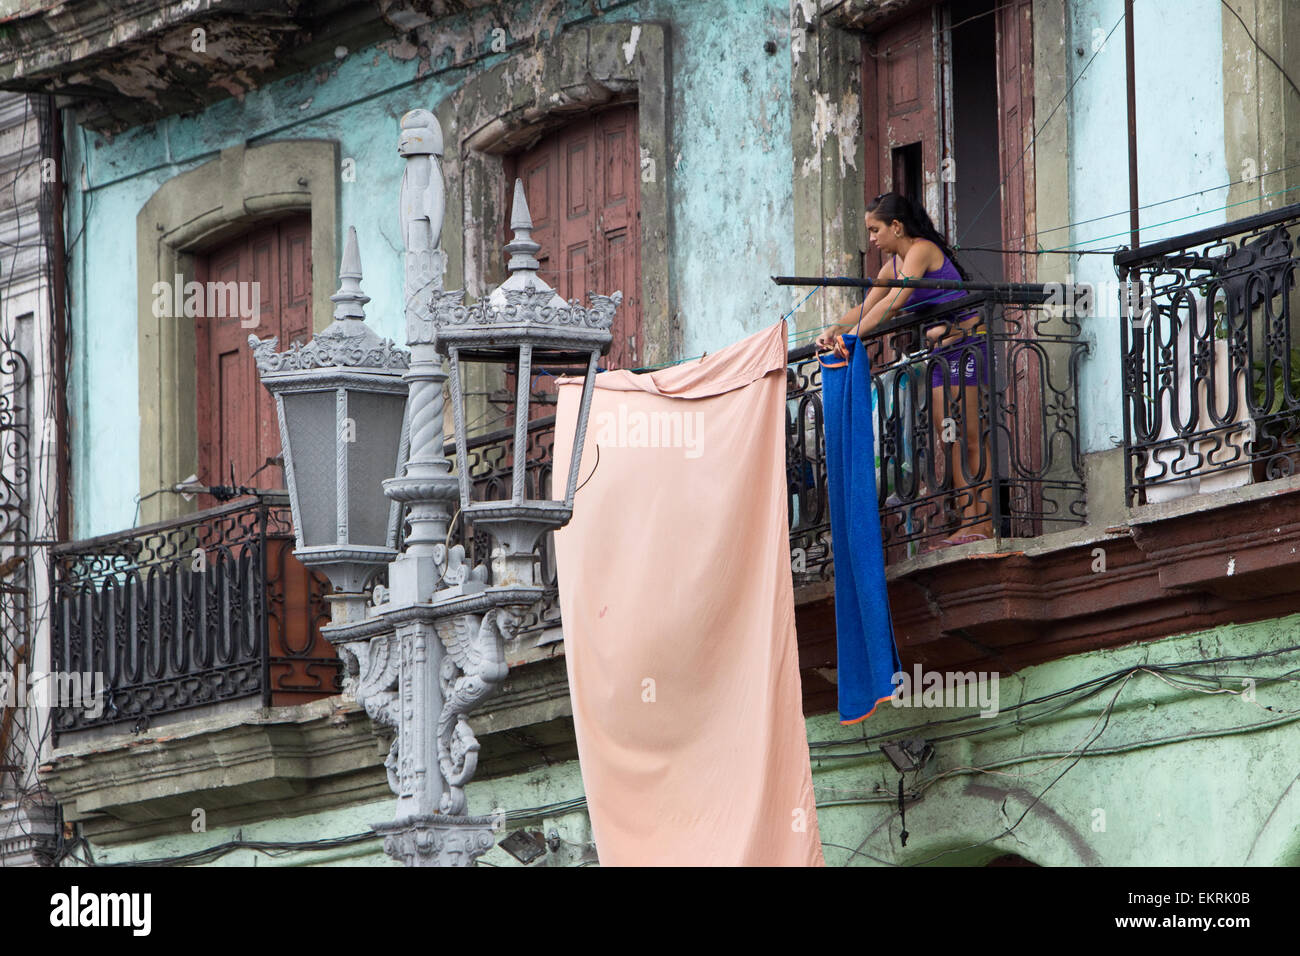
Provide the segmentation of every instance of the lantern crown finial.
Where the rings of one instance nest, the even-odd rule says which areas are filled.
[[[540,264],[535,257],[541,247],[532,237],[533,224],[521,179],[516,179],[514,193],[510,225],[515,234],[513,240],[504,246],[505,251],[511,255],[507,268],[513,274],[521,271],[535,273]]]
[[[361,291],[362,270],[355,227],[350,226],[348,232],[339,273],[340,286],[338,292],[330,298],[335,304],[333,315],[336,320],[354,319],[360,321],[365,321],[364,305],[371,299]]]
[[[409,353],[379,335],[366,324],[364,307],[371,299],[361,291],[362,270],[355,227],[349,227],[339,271],[340,290],[330,298],[334,305],[334,322],[306,344],[292,343],[286,352],[277,354],[278,336],[263,340],[252,334],[248,339],[259,373],[298,372],[331,367],[386,371],[396,375],[409,367]]]
[[[541,294],[542,301],[546,301],[545,293],[553,293],[549,304],[556,309],[568,307],[562,297],[537,275],[540,264],[536,257],[541,248],[540,244],[532,238],[533,223],[527,203],[522,180],[516,178],[510,224],[515,237],[503,247],[510,257],[507,267],[510,274],[502,285],[490,295],[489,300],[494,307],[503,307],[507,300],[506,293],[524,291]]]
[[[514,187],[512,206],[511,227],[517,231],[522,230],[531,231],[533,227],[530,211],[526,200],[526,196],[521,179],[517,178]]]

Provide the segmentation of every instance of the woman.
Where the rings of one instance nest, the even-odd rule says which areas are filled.
[[[931,377],[931,414],[938,442],[956,437],[943,423],[948,419],[964,418],[964,457],[965,482],[954,474],[951,486],[985,480],[991,475],[980,433],[979,386],[988,382],[988,351],[978,313],[970,312],[928,328],[925,334],[934,347]],[[878,196],[868,207],[866,224],[871,242],[881,251],[884,264],[877,276],[880,280],[915,277],[930,279],[969,280],[969,275],[957,264],[947,243],[921,205],[895,192]],[[846,344],[840,329],[852,329],[859,340],[896,313],[959,298],[967,293],[955,290],[871,287],[861,307],[848,310],[839,322],[828,327],[817,339],[818,347],[848,361],[853,343]],[[961,495],[963,532],[942,542],[949,545],[985,539],[992,535],[989,486],[982,486],[977,494]],[[935,455],[936,462],[947,456]]]

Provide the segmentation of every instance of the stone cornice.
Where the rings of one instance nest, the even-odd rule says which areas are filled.
[[[288,816],[384,796],[386,789],[383,767],[384,750],[371,732],[369,718],[355,706],[336,697],[294,707],[266,709],[233,704],[216,715],[172,725],[141,736],[117,735],[88,744],[57,747],[49,764],[41,768],[41,778],[63,805],[66,820],[80,822],[87,837],[105,843],[190,832],[193,810],[203,808],[209,827],[274,816]]]
[[[50,762],[41,768],[41,779],[64,807],[65,820],[80,823],[87,837],[104,846],[190,831],[194,808],[204,808],[209,828],[312,812],[390,797],[383,763],[389,740],[352,699],[335,697],[293,707],[263,708],[235,702],[214,715],[160,727],[143,735],[121,734],[57,748]],[[484,749],[484,779],[550,760],[571,759],[574,755],[565,665],[557,643],[541,648],[512,645],[507,651],[513,669],[499,694],[476,715]]]

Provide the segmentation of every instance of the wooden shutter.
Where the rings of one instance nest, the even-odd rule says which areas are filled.
[[[242,315],[201,315],[196,318],[199,476],[207,484],[229,484],[231,461],[236,484],[266,489],[284,488],[283,467],[262,467],[268,458],[280,456],[281,442],[274,400],[261,384],[247,340],[250,332],[262,338],[278,336],[280,351],[311,338],[311,284],[310,217],[297,216],[257,227],[198,258],[196,275],[200,282],[258,283],[258,325],[245,327]],[[292,553],[293,541],[280,537],[268,538],[263,583],[266,593],[271,705],[292,705],[338,693],[336,652],[319,630],[329,619],[324,597],[330,588],[324,577],[304,567]],[[218,503],[201,495],[200,508]]]
[[[1032,0],[1012,0],[997,8],[997,65],[998,71],[1000,164],[1002,183],[1002,233],[1005,248],[1033,247],[1035,230],[1033,209],[1034,163],[1032,140],[1034,132],[1032,53]],[[1032,282],[1036,271],[1033,257],[1007,253],[1005,257],[1005,275],[1009,282]]]
[[[945,230],[947,198],[939,174],[942,155],[939,85],[936,58],[936,9],[927,8],[863,40],[863,128],[866,139],[866,167],[864,171],[868,204],[877,194],[890,191],[909,192],[911,185],[940,229]],[[920,143],[920,184],[899,182],[898,173],[905,148]],[[867,274],[874,275],[881,266],[877,252],[868,250]]]
[[[604,363],[609,368],[635,367],[641,353],[639,159],[636,105],[627,104],[579,119],[548,135],[515,159],[516,175],[522,178],[535,227],[534,237],[541,245],[539,274],[566,299],[578,298],[586,303],[589,291],[607,294],[620,290],[625,298],[615,318],[611,350]],[[511,188],[515,177],[507,177]]]
[[[1033,134],[1034,130],[1032,56],[1032,0],[1013,0],[998,7],[996,36],[999,108],[999,141],[1003,248],[1011,249],[1033,248],[1035,243]],[[1035,516],[1046,507],[1041,484],[1035,481],[1018,482],[1017,477],[1042,478],[1045,465],[1043,404],[1049,373],[1042,356],[1034,345],[1014,349],[1008,357],[1009,399],[1017,409],[1015,454],[1009,457],[1016,470],[1009,475],[1012,512],[1028,516],[1015,520],[1010,532],[1018,537],[1040,535],[1043,523]],[[1010,252],[1004,255],[1004,273],[1008,282],[1035,282],[1035,257]],[[1005,314],[1011,333],[1027,342],[1035,338],[1033,323],[1040,313],[1008,306]]]
[[[195,276],[204,283],[258,284],[258,325],[249,327],[237,310],[221,310],[231,314],[205,314],[196,317],[198,426],[199,430],[199,478],[207,484],[230,485],[233,462],[235,483],[261,488],[283,487],[283,469],[269,466],[253,476],[269,459],[280,455],[280,437],[274,401],[260,383],[247,339],[250,333],[263,337],[278,336],[280,351],[310,338],[311,292],[310,220],[304,215],[257,227],[199,258]]]

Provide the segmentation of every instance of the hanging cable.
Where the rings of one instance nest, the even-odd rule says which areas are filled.
[[[1293,90],[1300,94],[1300,89],[1283,66],[1260,44],[1238,12],[1225,0],[1221,0],[1222,6],[1228,10],[1237,20],[1245,33],[1258,52],[1262,55],[1274,66],[1290,85]]]

